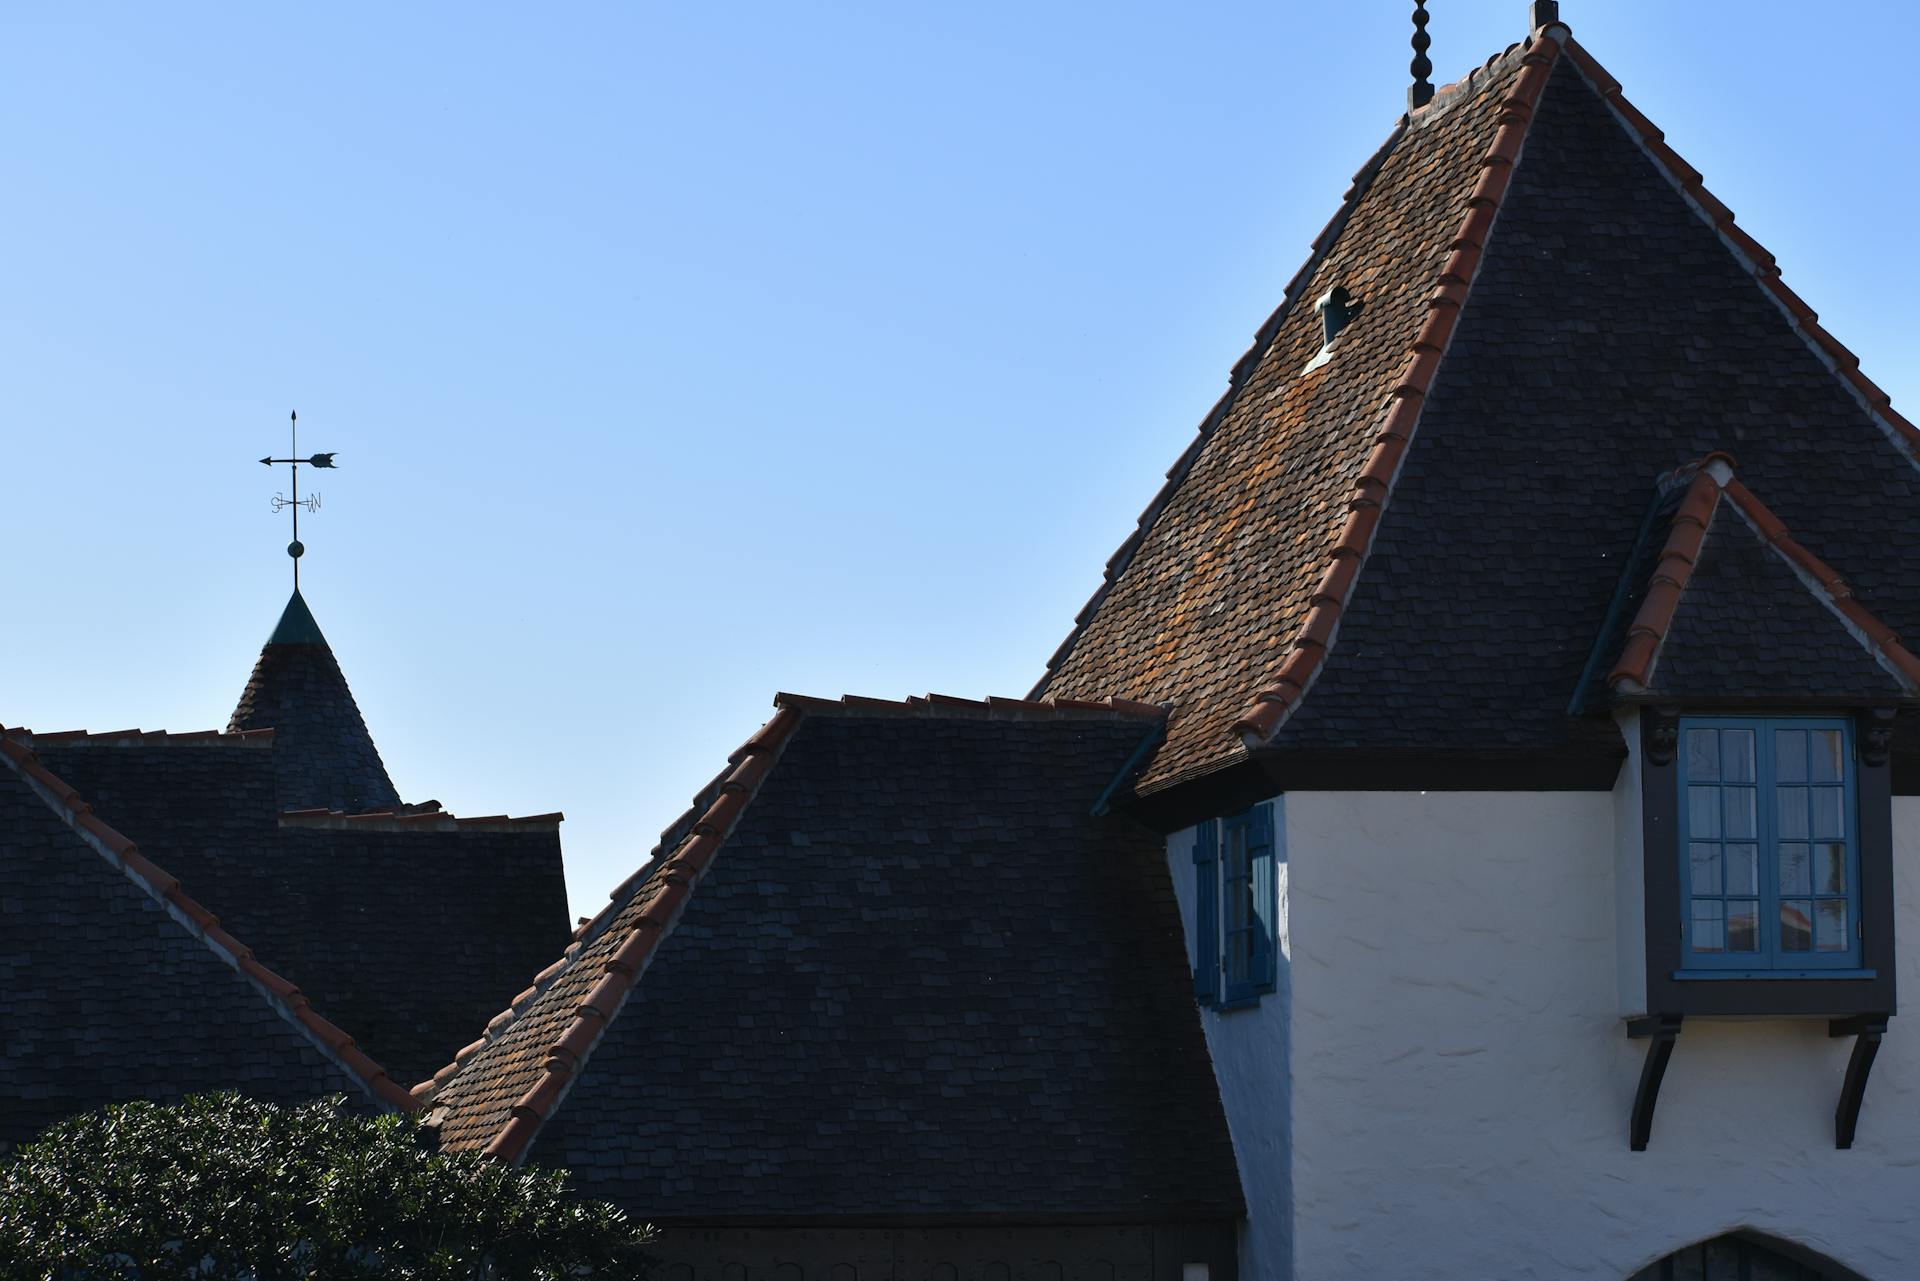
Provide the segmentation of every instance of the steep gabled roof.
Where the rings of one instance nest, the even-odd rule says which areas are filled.
[[[276,731],[276,762],[279,807],[286,810],[316,807],[350,812],[399,805],[399,800],[338,663],[299,591],[295,590],[256,664],[232,716],[228,729],[235,731],[270,728]]]
[[[1244,715],[1261,691],[1310,683],[1365,555],[1424,398],[1448,344],[1524,138],[1532,106],[1559,51],[1557,40],[1544,35],[1505,53],[1410,116],[1366,169],[1284,303],[1235,372],[1234,383],[1142,522],[1036,691],[1072,695],[1113,692],[1174,702],[1167,740],[1143,782],[1151,788],[1226,762],[1245,753],[1233,726]],[[1310,368],[1323,343],[1320,318],[1297,303],[1344,286],[1365,308],[1338,340],[1329,362]]]
[[[302,990],[267,967],[177,880],[103,819],[17,735],[0,731],[0,858],[5,864],[5,888],[0,890],[0,990],[6,994],[7,1018],[0,1026],[0,1146],[24,1139],[63,1115],[134,1098],[172,1099],[195,1091],[233,1087],[262,1098],[291,1101],[336,1092],[365,1097],[366,1103],[412,1111],[413,1100],[339,1028],[313,1010]]]
[[[1685,489],[1641,596],[1623,648],[1607,680],[1617,694],[1635,697],[1844,702],[1907,700],[1920,693],[1920,662],[1885,624],[1857,601],[1843,578],[1799,543],[1761,500],[1735,478],[1732,459],[1716,454],[1670,482]]]
[[[1039,689],[1064,694],[1114,693],[1175,704],[1166,746],[1142,777],[1146,794],[1247,761],[1321,760],[1334,750],[1562,753],[1605,766],[1623,753],[1610,723],[1566,714],[1645,511],[1646,478],[1718,449],[1733,451],[1809,547],[1848,570],[1857,595],[1893,627],[1920,627],[1920,497],[1917,434],[1779,278],[1777,268],[1564,28],[1550,28],[1410,118],[1291,298],[1345,285],[1368,304],[1321,369],[1307,370],[1320,326],[1302,307],[1289,309],[1180,469]],[[1863,491],[1883,496],[1869,513],[1854,498]]]
[[[327,1017],[352,1029],[361,1046],[401,1080],[412,1082],[446,1061],[567,940],[569,929],[557,816],[456,818],[432,803],[352,816],[322,810],[281,814],[276,799],[278,735],[269,730],[225,735],[168,735],[127,732],[40,734],[19,738],[54,772],[100,808],[152,858],[186,881],[233,932],[249,940],[261,962],[300,984]],[[432,982],[420,978],[421,957],[436,958]],[[9,846],[0,830],[0,857]]]
[[[1233,1219],[1243,1212],[1232,1153],[1189,987],[1184,944],[1159,837],[1128,820],[1094,812],[1160,730],[1160,710],[1112,703],[817,700],[781,695],[779,709],[563,956],[447,1070],[417,1090],[447,1147],[565,1164],[583,1191],[664,1220],[1041,1214],[1053,1219]]]

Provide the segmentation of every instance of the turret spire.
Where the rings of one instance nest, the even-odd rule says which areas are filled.
[[[300,592],[296,589],[263,649],[231,719],[229,730],[271,729],[275,731],[274,752],[277,800],[282,809],[322,808],[355,812],[396,805],[400,801],[335,657]]]

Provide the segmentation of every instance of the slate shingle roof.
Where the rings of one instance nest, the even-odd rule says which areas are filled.
[[[1233,1156],[1193,1001],[1162,839],[1127,819],[1090,812],[1160,727],[1136,708],[1085,705],[823,702],[782,697],[782,709],[567,954],[434,1083],[418,1088],[446,1144],[567,1165],[582,1190],[662,1220],[1038,1215],[1052,1219],[1235,1219],[1243,1213]]]
[[[1175,483],[1143,520],[1143,529],[1110,566],[1109,578],[1036,691],[1081,697],[1109,693],[1173,703],[1167,740],[1142,782],[1148,790],[1245,754],[1232,726],[1260,691],[1274,687],[1316,605],[1344,594],[1358,558],[1336,557],[1336,549],[1365,548],[1378,507],[1377,481],[1390,476],[1420,396],[1465,291],[1458,274],[1470,274],[1521,134],[1525,89],[1558,46],[1542,40],[1509,51],[1411,116],[1368,169],[1283,305],[1235,373],[1234,384],[1175,471]],[[1366,308],[1340,337],[1329,364],[1305,372],[1323,343],[1320,319],[1296,300],[1345,286]],[[1322,644],[1332,621],[1323,609],[1312,621]]]
[[[1583,49],[1554,27],[1413,115],[1361,186],[1189,453],[1037,690],[1081,696],[1107,692],[1174,704],[1166,742],[1139,788],[1150,793],[1260,754],[1337,749],[1622,752],[1610,722],[1566,714],[1634,546],[1650,477],[1726,449],[1814,553],[1846,569],[1862,602],[1896,630],[1920,626],[1920,481],[1915,432],[1779,278],[1777,268]],[[1318,319],[1290,303],[1342,283],[1369,304],[1322,369],[1305,371],[1320,338]],[[1430,303],[1461,303],[1443,352],[1433,349]]]
[[[1666,538],[1638,595],[1622,652],[1608,679],[1615,690],[1626,695],[1843,703],[1904,700],[1920,688],[1920,663],[1881,622],[1853,601],[1846,581],[1803,548],[1751,491],[1734,479],[1732,460],[1719,455],[1668,482],[1685,493],[1671,517]]]
[[[189,1093],[230,1087],[272,1101],[294,1101],[340,1092],[364,1106],[412,1107],[410,1098],[338,1028],[314,1012],[298,987],[264,965],[174,877],[96,813],[78,791],[47,768],[20,738],[0,737],[0,994],[0,1153],[65,1115],[131,1099],[175,1100]]]
[[[277,805],[281,811],[315,807],[353,812],[397,805],[399,800],[338,663],[297,588],[260,656],[228,724],[231,731],[271,728],[276,732]]]
[[[278,815],[279,734],[260,736],[35,736],[39,756],[198,894],[230,929],[253,944],[262,961],[301,985],[329,1019],[350,1030],[365,1049],[404,1083],[417,1081],[448,1060],[568,940],[568,916],[556,815],[537,820],[460,820],[429,810],[415,818],[371,817],[344,820],[323,814]],[[0,830],[0,852],[10,847]]]

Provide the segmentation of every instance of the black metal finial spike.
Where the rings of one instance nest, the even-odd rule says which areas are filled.
[[[1531,6],[1531,28],[1536,31],[1548,26],[1560,23],[1560,6],[1557,0],[1534,0]]]
[[[1433,41],[1425,29],[1431,19],[1423,0],[1415,0],[1413,19],[1415,32],[1411,42],[1416,54],[1409,67],[1415,79],[1407,94],[1411,110],[1423,107],[1434,98],[1436,90],[1429,78],[1433,70],[1433,65],[1426,54]]]

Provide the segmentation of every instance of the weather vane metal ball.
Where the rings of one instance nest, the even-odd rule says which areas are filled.
[[[302,508],[312,514],[320,509],[322,498],[316,493],[302,500],[298,487],[298,468],[303,464],[316,468],[333,469],[335,453],[316,453],[307,458],[297,457],[297,411],[291,415],[292,456],[280,459],[265,457],[259,460],[264,465],[285,464],[291,467],[291,497],[276,493],[270,504],[276,513],[288,509],[292,509],[293,539],[287,546],[287,553],[294,562],[294,588],[299,591],[299,561],[306,551],[298,536],[299,515]]]

